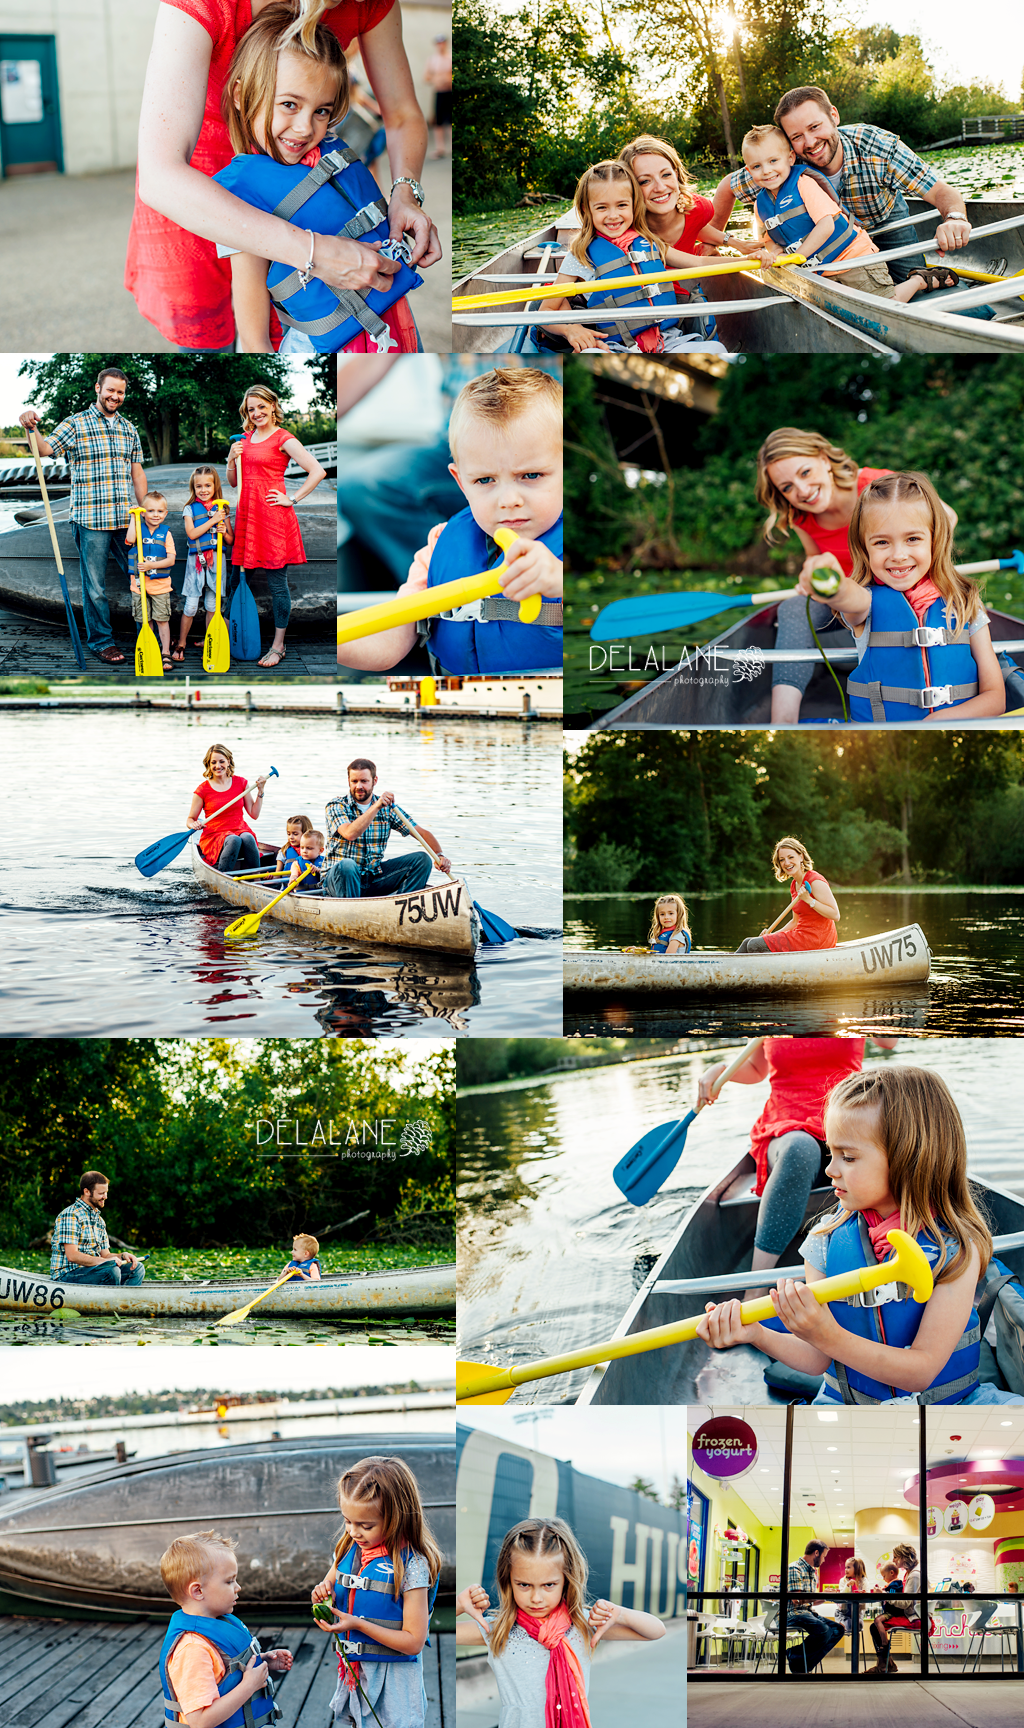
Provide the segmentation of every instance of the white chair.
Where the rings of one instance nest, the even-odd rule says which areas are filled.
[[[1000,1605],[995,1603],[986,1603],[969,1617],[967,1628],[969,1637],[968,1646],[961,1672],[966,1672],[975,1639],[979,1641],[971,1674],[977,1673],[979,1662],[983,1659],[985,1638],[998,1638],[1000,1642],[1000,1673],[1004,1671],[1005,1654],[1009,1652],[1012,1658],[1016,1637],[1016,1623],[993,1623],[993,1618]]]

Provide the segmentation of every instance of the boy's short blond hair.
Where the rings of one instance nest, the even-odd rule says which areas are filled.
[[[150,503],[155,502],[162,503],[167,508],[167,500],[164,494],[158,491],[148,491],[141,507],[145,509]]]
[[[312,1259],[319,1255],[319,1241],[313,1236],[308,1234],[297,1234],[293,1240],[293,1257],[300,1259]]]
[[[460,392],[453,407],[449,424],[448,437],[453,462],[458,463],[457,444],[471,421],[483,421],[504,431],[514,422],[528,414],[534,415],[538,421],[546,419],[556,430],[560,441],[562,428],[562,389],[556,380],[539,368],[525,367],[516,369],[497,367],[491,371],[469,381]]]
[[[741,142],[741,155],[748,146],[756,147],[768,137],[774,134],[781,140],[786,152],[793,152],[793,145],[781,127],[773,122],[753,126],[744,136]]]
[[[188,1586],[195,1581],[201,1581],[208,1576],[215,1558],[222,1552],[234,1554],[235,1541],[211,1530],[192,1534],[176,1539],[163,1554],[160,1561],[161,1578],[168,1593],[179,1605],[187,1600]]]
[[[325,838],[322,832],[314,829],[309,829],[302,837],[302,839],[309,839],[318,845],[319,849],[322,850],[325,842]]]

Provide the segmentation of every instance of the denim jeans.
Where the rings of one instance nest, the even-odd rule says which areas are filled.
[[[111,554],[128,582],[128,562],[123,530],[99,530],[86,528],[72,521],[72,533],[79,552],[84,616],[88,649],[96,655],[115,644],[105,589],[105,581],[108,558]]]
[[[224,871],[256,869],[260,863],[258,843],[253,835],[246,833],[238,835],[231,835],[226,838],[219,852],[215,868]]]
[[[397,583],[405,582],[414,554],[426,545],[429,529],[465,508],[465,498],[448,473],[449,449],[446,435],[429,447],[396,444],[339,462],[337,501],[339,521],[339,547],[352,537],[365,544],[387,565]]]
[[[246,567],[247,580],[251,583],[253,578],[261,577],[266,579],[271,601],[274,628],[284,630],[289,623],[292,606],[287,577],[288,566],[274,569]],[[232,582],[226,596],[229,600],[239,582],[238,572],[234,569]]]
[[[915,227],[909,224],[886,233],[873,235],[875,245],[884,253],[921,239]],[[883,259],[894,283],[898,284],[907,280],[914,268],[925,263],[925,256],[923,251],[920,255],[906,257],[891,262]],[[909,208],[905,197],[900,193],[893,208],[885,219],[883,226],[909,215]]]
[[[788,1653],[790,1671],[794,1673],[809,1672],[845,1635],[845,1626],[840,1622],[830,1622],[809,1609],[789,1613],[787,1629],[806,1630],[807,1636],[802,1644],[792,1647]]]
[[[138,1285],[143,1282],[145,1274],[144,1266],[140,1264],[133,1267],[121,1266],[114,1260],[108,1260],[93,1266],[71,1266],[65,1270],[60,1279],[60,1283],[72,1283],[119,1286]]]
[[[331,897],[349,898],[364,897],[381,897],[420,890],[425,887],[431,871],[432,861],[425,852],[415,852],[396,857],[383,863],[378,873],[372,875],[361,872],[352,859],[343,859],[330,866],[323,878],[324,893]]]

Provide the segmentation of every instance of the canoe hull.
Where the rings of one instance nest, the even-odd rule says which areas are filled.
[[[268,915],[274,920],[329,935],[396,948],[436,949],[473,958],[481,939],[480,921],[465,883],[455,880],[407,894],[377,898],[339,899],[288,894]],[[256,912],[263,910],[281,889],[282,883],[270,887],[234,878],[208,865],[195,843],[190,847],[193,872],[198,882],[233,906]]]
[[[310,1589],[323,1575],[341,1525],[336,1492],[339,1476],[360,1458],[380,1452],[402,1457],[416,1476],[430,1525],[445,1557],[440,1586],[447,1593],[453,1589],[455,1552],[454,1444],[442,1436],[371,1432],[342,1438],[289,1438],[165,1456],[99,1472],[86,1482],[18,1496],[16,1506],[0,1513],[0,1590],[33,1601],[166,1620],[173,1608],[158,1573],[160,1555],[178,1536],[210,1528],[235,1539],[244,1589],[238,1611],[253,1625],[280,1613],[309,1615]]]
[[[58,1314],[65,1308],[92,1315],[118,1314],[145,1317],[218,1319],[241,1307],[271,1283],[272,1279],[217,1283],[204,1286],[155,1282],[123,1287],[69,1283],[0,1266],[0,1313]],[[454,1310],[455,1303],[455,1265],[441,1265],[349,1278],[327,1278],[317,1281],[291,1280],[259,1304],[261,1315],[327,1317],[352,1313],[381,1315]]]
[[[767,990],[789,995],[844,988],[883,978],[888,987],[928,980],[931,954],[920,925],[914,924],[858,940],[840,943],[831,949],[806,952],[745,955],[714,951],[677,958],[616,953],[568,952],[563,955],[563,982],[566,993],[672,995],[687,993],[760,994]]]
[[[742,1271],[750,1267],[759,1202],[748,1191],[755,1164],[747,1153],[724,1178],[711,1185],[690,1210],[630,1306],[614,1336],[618,1338],[684,1319],[717,1298],[714,1293],[669,1295],[654,1292],[661,1281],[711,1277]],[[623,1358],[593,1370],[578,1399],[578,1404],[763,1404],[771,1400],[762,1375],[766,1359],[749,1345],[718,1353],[696,1340],[683,1345]],[[995,1235],[1024,1230],[1024,1198],[977,1178],[971,1178],[974,1191]],[[800,1244],[810,1224],[831,1207],[831,1190],[813,1190],[800,1227],[780,1257],[780,1264],[798,1264]],[[999,1258],[1019,1275],[1024,1275],[1024,1248],[1002,1251]],[[727,1197],[738,1186],[750,1196],[731,1204]]]

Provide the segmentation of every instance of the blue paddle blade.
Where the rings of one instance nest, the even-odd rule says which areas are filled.
[[[255,600],[248,586],[244,570],[241,570],[239,582],[232,598],[229,616],[229,639],[232,658],[245,661],[254,661],[260,658],[261,648],[259,615]]]
[[[135,864],[144,877],[152,877],[176,858],[195,831],[186,829],[154,843],[136,855]]]
[[[485,942],[494,945],[499,945],[515,939],[517,934],[516,930],[501,918],[481,907],[478,903],[474,902],[480,920]]]
[[[614,1168],[613,1179],[627,1200],[637,1206],[644,1205],[660,1188],[672,1173],[684,1148],[689,1125],[694,1121],[697,1112],[691,1109],[684,1119],[667,1125],[663,1124],[643,1136],[623,1157]]]
[[[62,590],[70,636],[77,663],[80,669],[84,670],[86,665],[85,657],[76,621],[74,617],[72,606],[65,576],[62,572],[58,571]]]
[[[657,632],[703,622],[728,609],[772,603],[772,595],[759,596],[755,595],[731,596],[707,592],[681,593],[641,596],[614,601],[600,611],[590,631],[591,640],[603,641]]]

